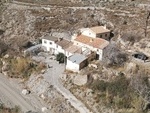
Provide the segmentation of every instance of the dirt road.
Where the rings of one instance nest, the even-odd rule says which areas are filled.
[[[51,56],[45,53],[45,54],[42,55],[45,57],[35,56],[34,55],[33,59],[40,62],[44,61],[47,65],[52,66],[52,68],[48,68],[46,72],[46,73],[43,74],[43,76],[47,82],[48,82],[53,85],[56,89],[58,91],[59,91],[70,104],[81,113],[93,113],[83,104],[85,103],[83,103],[79,100],[68,90],[64,87],[60,79],[60,77],[63,73],[65,69],[65,65],[64,64],[60,64],[55,60],[51,60]]]
[[[21,93],[21,89],[16,81],[10,80],[6,78],[6,77],[1,74],[0,75],[0,101],[6,105],[6,106],[10,107],[14,107],[15,105],[20,106],[21,110],[25,113],[28,111],[33,111],[39,113],[41,113],[41,109],[44,105],[37,96],[33,94],[27,95],[22,95]],[[50,113],[50,111],[48,112]]]

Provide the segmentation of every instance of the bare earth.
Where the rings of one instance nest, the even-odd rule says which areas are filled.
[[[44,58],[45,57],[34,56],[33,58],[34,60],[42,62],[43,61],[50,66],[52,66],[52,68],[48,68],[46,73],[43,76],[45,80],[54,86],[57,90],[58,91],[62,94],[67,101],[77,110],[81,113],[93,113],[83,104],[85,103],[83,103],[79,100],[68,90],[62,85],[60,78],[60,76],[64,76],[62,75],[65,69],[65,65],[64,64],[60,64],[55,60],[51,60],[51,56],[47,54],[43,55],[46,57]]]
[[[19,86],[17,81],[16,80],[8,79],[4,76],[1,73],[0,76],[0,102],[4,103],[6,106],[10,107],[14,107],[16,105],[20,107],[23,112],[31,111],[35,111],[36,112],[41,113],[41,108],[45,106],[43,102],[35,95],[31,93],[32,94],[26,95],[22,95],[21,92],[21,88]],[[50,111],[47,112],[50,113]]]

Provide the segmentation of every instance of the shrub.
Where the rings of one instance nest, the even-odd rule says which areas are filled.
[[[60,62],[58,63],[64,63],[65,61],[65,55],[63,53],[59,53],[58,55],[57,53],[56,60]]]
[[[126,41],[130,42],[131,46],[132,45],[136,42],[139,42],[143,37],[137,34],[137,33],[127,32],[129,33],[124,33],[121,37],[123,41],[128,42]]]
[[[91,87],[94,91],[98,92],[102,92],[99,94],[103,94],[106,96],[104,97],[98,96],[97,98],[100,98],[101,101],[102,99],[103,105],[104,103],[107,107],[109,106],[113,106],[120,109],[125,108],[131,108],[132,106],[131,102],[133,101],[132,97],[134,97],[131,95],[134,95],[133,91],[131,89],[129,84],[129,80],[127,79],[126,78],[124,75],[119,75],[121,76],[117,76],[112,82],[107,82],[100,80],[95,81],[91,84],[90,89]],[[96,99],[98,100],[100,100],[98,99]]]
[[[102,92],[106,91],[106,89],[108,85],[108,83],[102,80],[96,80],[98,81],[94,81],[91,86],[91,87],[93,90],[97,90]]]
[[[113,95],[114,96],[118,96],[116,95],[123,96],[126,92],[127,94],[128,85],[129,87],[129,81],[124,77],[126,76],[117,76],[119,77],[115,77],[117,78],[112,82],[109,83],[108,88],[109,93]]]

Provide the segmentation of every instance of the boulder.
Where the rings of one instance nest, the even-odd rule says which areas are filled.
[[[96,69],[99,67],[95,64],[90,64],[87,66],[92,67]]]
[[[86,96],[91,96],[92,97],[93,96],[92,92],[94,91],[91,89],[87,89]]]
[[[77,75],[74,79],[73,83],[80,86],[84,85],[88,82],[88,78],[87,75]]]
[[[41,69],[41,74],[43,74],[47,71],[44,69],[42,71]]]
[[[9,66],[6,62],[4,66],[3,64],[2,71],[8,71],[9,70]]]
[[[30,93],[30,91],[26,89],[23,89],[22,92],[23,95],[26,95]]]
[[[135,73],[137,71],[137,67],[138,68],[136,64],[132,62],[128,63],[127,62],[125,68],[126,72],[127,73]]]
[[[2,72],[4,76],[8,76],[8,71],[2,71]]]
[[[93,76],[92,76],[94,80],[96,80],[100,77],[99,76],[98,74],[93,74]]]
[[[66,81],[68,77],[68,75],[66,74],[61,74],[60,77],[62,80]]]
[[[46,98],[44,94],[41,94],[41,97],[44,101]]]
[[[42,107],[41,110],[43,112],[45,112],[49,109],[46,107]]]
[[[9,55],[7,53],[4,57],[5,59],[9,58]]]

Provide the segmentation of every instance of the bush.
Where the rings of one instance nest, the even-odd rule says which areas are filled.
[[[100,80],[95,81],[91,84],[90,89],[91,87],[94,91],[98,92],[102,92],[99,94],[104,94],[105,96],[106,97],[102,96],[104,97],[98,96],[97,98],[100,98],[101,101],[102,99],[103,104],[105,104],[107,106],[113,106],[120,109],[125,108],[131,108],[132,106],[132,104],[131,104],[133,100],[132,98],[134,94],[130,87],[129,82],[129,80],[123,75],[119,75],[121,76],[117,76],[112,82],[107,82]],[[98,100],[100,100],[98,99],[96,99]]]
[[[63,53],[59,53],[58,55],[57,53],[56,60],[60,62],[58,63],[64,63],[65,61],[65,55]]]
[[[117,78],[112,82],[109,83],[108,88],[109,93],[113,95],[113,96],[117,96],[118,95],[122,97],[122,95],[123,97],[125,93],[127,93],[128,88],[129,84],[129,81],[124,77],[126,76],[117,76],[119,77],[115,77]]]
[[[143,37],[137,34],[138,33],[133,33],[127,32],[129,33],[126,33],[121,36],[122,40],[126,42],[130,42],[131,46],[132,45],[136,42],[139,42]]]
[[[94,82],[91,86],[91,87],[94,91],[97,90],[102,92],[106,91],[107,86],[108,88],[108,83],[102,80],[96,80],[98,81],[94,81]]]

